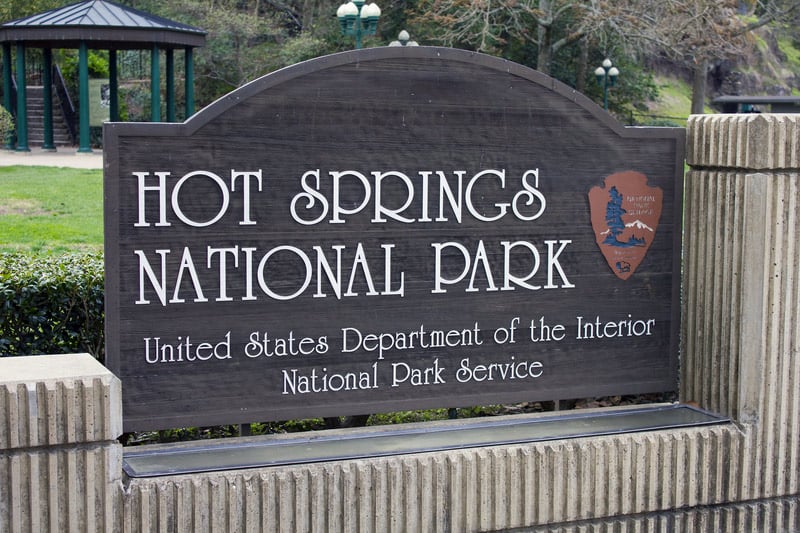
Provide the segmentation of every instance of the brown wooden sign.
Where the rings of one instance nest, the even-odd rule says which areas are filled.
[[[320,58],[265,76],[219,100],[182,124],[105,124],[107,362],[123,383],[125,430],[258,421],[674,390],[677,377],[679,247],[684,130],[622,127],[588,99],[536,71],[492,57],[448,48],[374,48]]]

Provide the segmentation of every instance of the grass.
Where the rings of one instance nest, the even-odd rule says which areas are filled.
[[[782,38],[778,38],[778,45],[781,52],[785,54],[787,58],[787,61],[785,67],[790,71],[794,73],[800,72],[800,49],[793,39],[784,37]],[[791,87],[791,96],[800,96],[800,88],[796,87]]]
[[[0,169],[0,252],[20,251],[34,253],[49,253],[56,254],[79,250],[101,251],[103,243],[103,211],[102,170],[42,167],[9,166]]]
[[[781,52],[785,54],[787,58],[787,67],[793,72],[800,72],[800,49],[796,48],[793,40],[787,37],[778,38],[778,45]],[[797,88],[792,88],[793,94],[796,92]]]
[[[660,118],[671,121],[678,126],[685,125],[685,123],[691,113],[692,90],[690,85],[684,81],[676,78],[661,76],[655,76],[655,81],[659,89],[659,97],[657,101],[649,105],[649,115],[653,117]],[[707,106],[705,106],[705,113],[714,113],[714,110]]]
[[[685,82],[681,80],[672,78],[657,78],[656,81],[659,87],[660,96],[658,113],[663,115],[673,117],[679,117],[683,120],[687,120],[691,110],[691,87]]]

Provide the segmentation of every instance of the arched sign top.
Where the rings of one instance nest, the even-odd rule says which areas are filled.
[[[488,71],[492,71],[498,74],[507,74],[538,85],[585,109],[622,135],[623,127],[586,96],[565,84],[534,69],[500,58],[476,52],[452,48],[424,46],[420,47],[380,47],[348,51],[316,58],[292,65],[265,75],[237,89],[208,106],[202,113],[194,116],[191,121],[205,121],[253,95],[310,74],[322,71],[350,66],[356,68],[363,64],[374,62],[409,62],[409,69],[415,64],[423,62],[433,65],[437,68],[445,68],[448,63],[461,64],[474,71],[475,75]]]
[[[386,47],[325,56],[269,74],[225,96],[183,124],[105,124],[107,361],[123,383],[126,430],[243,422],[675,390],[677,376],[678,284],[683,131],[676,128],[625,128],[582,95],[531,69],[489,56],[454,49]]]
[[[498,105],[499,99],[512,102],[516,105],[528,105],[533,114],[550,105],[553,113],[561,113],[568,117],[580,117],[580,121],[594,120],[620,137],[653,138],[682,138],[684,129],[627,127],[621,124],[588,97],[565,84],[534,69],[494,56],[454,48],[422,47],[381,47],[341,52],[304,61],[267,74],[240,87],[215,101],[179,125],[159,125],[159,135],[190,135],[233,108],[261,95],[265,97],[277,91],[296,92],[298,101],[308,101],[309,78],[319,80],[312,97],[326,91],[328,99],[341,99],[343,104],[359,102],[364,106],[367,102],[378,108],[389,101],[382,101],[374,94],[390,99],[401,95],[402,89],[407,89],[413,97],[405,102],[406,106],[421,105],[426,99],[433,105],[432,94],[440,104],[449,106],[472,105],[482,97],[485,105]],[[128,128],[152,130],[142,123],[112,124],[109,133],[113,134],[119,128]],[[539,88],[539,96],[547,99],[539,103],[524,100],[531,97],[531,91],[520,90],[526,86]],[[429,75],[405,79],[404,71],[419,71],[425,69]],[[467,79],[475,84],[465,91],[456,90]],[[328,86],[329,80],[340,80],[339,85]],[[483,84],[489,78],[497,83]]]

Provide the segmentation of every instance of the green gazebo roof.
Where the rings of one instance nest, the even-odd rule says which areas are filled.
[[[76,48],[80,42],[85,42],[90,48],[117,49],[141,49],[155,43],[163,48],[192,46],[196,47],[204,45],[206,32],[198,28],[104,0],[91,0],[73,4],[9,22],[0,26],[0,42],[24,42],[27,46],[57,48]]]

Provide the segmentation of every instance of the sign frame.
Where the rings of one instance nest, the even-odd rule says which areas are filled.
[[[105,123],[106,364],[123,382],[124,431],[381,412],[400,410],[669,391],[676,389],[678,367],[682,185],[685,135],[684,129],[625,127],[580,93],[534,70],[498,58],[456,49],[387,47],[346,52],[314,59],[267,75],[228,94],[181,124]],[[631,172],[663,190],[664,209],[653,242],[635,271],[620,277],[603,255],[589,215],[589,193],[609,176]],[[339,246],[345,247],[345,271],[351,275],[351,298],[312,298],[320,276],[291,302],[284,302],[295,290],[250,280],[233,304],[218,285],[214,298],[202,297],[199,253],[205,238],[217,243],[201,260],[220,261],[235,245],[237,261],[245,258],[244,250],[268,242],[269,257],[291,257],[282,268],[291,270],[319,264],[312,250],[333,262]],[[236,221],[230,212],[203,212],[202,198],[212,198],[218,184],[260,180],[279,191],[264,212],[255,188],[249,209],[239,187]],[[422,206],[420,184],[436,179],[444,173],[429,207],[446,206],[452,221],[454,202],[446,203],[445,186],[453,195],[478,191],[474,207],[462,198],[463,222],[439,224]],[[276,363],[261,329],[255,339],[232,333],[239,322],[256,329],[257,315],[281,324],[283,349],[292,363]],[[435,346],[409,348],[399,355],[399,332],[410,337],[416,312],[426,328],[461,339]],[[359,365],[351,398],[323,389],[322,370],[336,376],[335,364]],[[287,343],[288,333],[300,339],[326,339],[324,361],[295,363],[316,356]],[[515,329],[551,343],[505,350],[501,329],[512,337]],[[379,179],[373,172],[385,173],[386,205],[356,208]],[[258,371],[242,353],[251,342],[273,359]],[[303,202],[332,200],[338,198],[339,213],[303,212]],[[216,356],[200,371],[183,358],[182,348]],[[527,249],[540,267],[539,277],[526,278],[518,265]],[[164,196],[181,197],[165,207],[168,219],[158,213],[158,172],[165,175]],[[163,288],[158,304],[159,258],[181,288]],[[463,253],[473,274],[451,283],[462,267],[438,267]],[[556,223],[581,222],[566,232],[538,221],[536,201]],[[189,342],[184,331],[211,331],[226,320],[232,321],[210,339]],[[553,288],[541,313],[521,293],[542,295]],[[519,373],[518,382],[485,383],[490,374]],[[178,184],[205,182],[203,192],[176,192]],[[578,308],[595,297],[608,316]],[[314,184],[334,180],[337,171],[342,189],[314,189]],[[170,363],[142,364],[141,358],[168,359],[162,344],[169,344]],[[383,267],[370,288],[364,266]],[[403,207],[404,189],[411,182],[415,200]],[[515,247],[528,230],[521,223],[531,223],[536,236]],[[382,333],[395,335],[391,349],[380,346]],[[359,336],[358,349],[346,350],[347,335]],[[514,265],[489,273],[504,255]],[[572,164],[580,168],[579,184],[570,186]],[[372,152],[342,153],[349,142]],[[257,293],[275,296],[268,302],[247,302]],[[265,382],[284,390],[259,396]],[[585,349],[580,342],[590,336],[606,337]],[[550,373],[573,374],[540,386]],[[459,370],[472,377],[451,387]],[[291,384],[291,368],[307,377]],[[399,295],[403,274],[409,294]],[[516,153],[528,151],[527,161],[518,162]],[[383,254],[372,264],[364,258],[379,252]],[[627,308],[614,295],[634,301]],[[608,374],[598,359],[608,357]],[[234,184],[219,199],[236,193]],[[332,136],[341,128],[349,139]],[[424,275],[435,269],[436,283]],[[496,88],[489,99],[483,86]],[[571,285],[584,285],[575,297]],[[525,142],[526,132],[540,144]],[[563,154],[553,143],[564,140]],[[312,366],[321,381],[311,381]],[[151,326],[161,333],[141,333]]]

